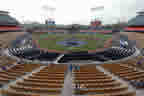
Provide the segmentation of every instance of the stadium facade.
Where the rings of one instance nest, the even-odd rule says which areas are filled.
[[[5,11],[0,11],[0,32],[11,32],[22,31],[22,27],[21,27],[19,22],[14,18],[9,15],[9,12]]]
[[[130,20],[129,19],[128,24],[126,28],[125,29],[126,32],[144,32],[144,18],[143,20],[144,16],[144,11],[140,11],[139,13],[138,11],[138,15]]]

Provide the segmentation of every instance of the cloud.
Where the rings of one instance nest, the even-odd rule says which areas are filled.
[[[102,20],[105,24],[108,23],[114,23],[118,21],[118,19],[123,19],[128,20],[135,16],[137,10],[141,10],[144,9],[143,5],[144,3],[144,1],[142,0],[2,0],[0,4],[0,10],[8,10],[13,13],[11,15],[15,17],[20,21],[26,20],[37,21],[41,21],[48,17],[46,16],[49,15],[54,16],[54,19],[55,17],[57,23],[62,23],[67,24],[71,23],[76,22],[87,24],[88,24],[91,19],[96,17]],[[42,9],[42,6],[45,6],[43,5],[56,7],[56,9],[55,13],[48,12],[44,12]],[[104,10],[100,10],[93,13],[90,12],[90,8],[97,6],[104,6]]]
[[[132,17],[136,15],[136,0],[109,0],[109,2],[106,6],[105,4],[106,7],[104,13],[104,23],[113,23],[125,18],[126,21]]]

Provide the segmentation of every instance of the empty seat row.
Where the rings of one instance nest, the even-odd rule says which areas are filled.
[[[132,66],[131,66],[127,64],[121,63],[123,64],[104,64],[102,65],[103,67],[116,75],[117,75],[123,79],[132,82],[130,81],[135,81],[135,83],[137,83],[136,81],[143,80],[144,82],[144,73],[143,75],[144,71],[140,70],[139,71],[136,67]],[[134,84],[134,82],[132,83],[135,87],[136,84]]]
[[[60,65],[56,65],[54,66],[49,66],[42,69],[38,72],[34,73],[31,73],[33,74],[29,76],[24,78],[23,80],[17,80],[15,84],[9,85],[9,89],[8,87],[7,91],[6,95],[7,94],[12,91],[13,93],[14,91],[17,95],[17,92],[20,92],[26,95],[26,94],[30,95],[35,94],[39,95],[40,94],[50,95],[51,94],[55,95],[60,94],[62,89],[64,85],[64,76],[63,74],[65,73],[66,69],[67,69],[67,65],[63,65],[59,66]],[[62,74],[56,74],[59,73],[64,73]],[[45,71],[45,73],[42,72]],[[24,95],[19,95],[22,96]],[[57,69],[59,70],[56,70]],[[40,75],[41,74],[43,75]]]
[[[80,66],[80,71],[76,70],[73,70],[73,75],[74,73],[73,82],[74,86],[73,87],[77,90],[75,90],[74,94],[97,94],[99,93],[104,94],[108,94],[117,93],[117,94],[121,92],[128,92],[128,85],[123,84],[120,82],[112,78],[112,77],[97,69],[96,65],[90,65],[86,66]],[[76,92],[78,92],[77,88],[78,90],[79,88],[79,93]],[[102,75],[97,75],[97,74],[101,74]]]

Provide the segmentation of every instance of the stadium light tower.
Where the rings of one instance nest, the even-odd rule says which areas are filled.
[[[98,11],[104,10],[104,6],[95,6],[97,7],[93,7],[90,9],[92,14],[92,19],[97,19],[96,18],[95,12],[96,13]],[[93,18],[93,17],[94,17],[95,18]]]
[[[45,20],[54,19],[54,13],[56,9],[56,8],[51,6],[45,5],[44,6],[43,4],[42,9],[44,12],[45,17],[44,15]]]

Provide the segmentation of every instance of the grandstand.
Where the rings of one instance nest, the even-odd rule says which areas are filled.
[[[33,41],[32,37],[33,33],[29,32],[2,32],[0,35],[0,96],[143,96],[144,80],[144,72],[143,57],[140,53],[139,47],[141,49],[143,44],[141,40],[138,47],[132,40],[136,39],[136,40],[140,41],[137,36],[143,36],[143,33],[119,32],[121,34],[113,33],[121,37],[119,38],[115,37],[116,41],[111,43],[113,45],[108,47],[104,50],[94,51],[90,51],[89,47],[86,51],[76,51],[76,52],[72,50],[64,52],[52,51],[51,52],[42,48],[38,48]],[[135,33],[136,38],[132,37]],[[67,32],[67,28],[63,30]],[[60,30],[54,29],[58,32]],[[122,44],[118,41],[121,40]],[[57,35],[61,35],[59,32]],[[87,31],[86,29],[82,31]],[[87,33],[91,31],[90,29]],[[47,35],[43,34],[44,35],[47,37]],[[54,34],[53,32],[50,33]],[[51,44],[48,45],[51,46]]]
[[[9,12],[5,11],[0,11],[0,32],[12,32],[21,31],[22,29],[22,28],[17,20],[9,15]]]

